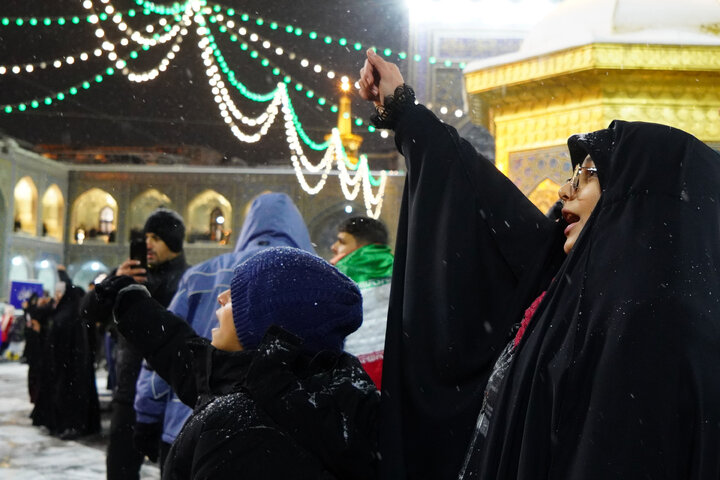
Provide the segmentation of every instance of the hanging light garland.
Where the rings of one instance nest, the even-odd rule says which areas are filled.
[[[205,66],[209,84],[221,116],[238,140],[248,143],[254,143],[260,140],[268,131],[278,113],[281,96],[278,89],[274,90],[273,100],[264,112],[259,116],[254,118],[246,116],[239,110],[230,96],[224,81],[218,72],[218,68],[214,60],[213,50],[209,46],[211,39],[206,36],[206,27],[199,25],[197,34],[202,38],[198,43]],[[249,126],[260,126],[260,131],[252,134],[245,133],[236,125],[234,118]]]
[[[157,66],[144,72],[139,72],[133,71],[127,66],[127,62],[124,60],[117,60],[116,67],[121,69],[122,73],[132,82],[141,83],[153,80],[168,68],[171,62],[180,51],[183,39],[188,32],[184,27],[180,32],[180,33],[175,42]]]
[[[197,46],[202,50],[201,54],[207,68],[206,72],[222,117],[226,123],[230,124],[233,132],[241,141],[256,141],[267,132],[275,117],[277,100],[281,100],[288,146],[291,152],[291,160],[298,182],[305,192],[313,196],[324,188],[328,175],[334,164],[337,164],[342,191],[346,199],[353,200],[358,196],[361,185],[368,215],[377,218],[381,211],[387,173],[383,171],[379,181],[372,179],[366,158],[359,163],[354,177],[350,177],[348,170],[349,161],[343,147],[338,130],[334,129],[330,140],[326,143],[324,156],[317,165],[312,164],[305,154],[300,141],[297,127],[299,123],[290,99],[286,84],[282,81],[273,92],[273,100],[265,113],[256,119],[251,119],[235,109],[234,103],[230,97],[219,71],[218,62],[225,62],[217,46],[211,33],[201,18],[195,18],[200,25],[197,32],[201,39]],[[241,131],[232,121],[228,112],[232,112],[235,117],[250,125],[256,125],[262,122],[261,132],[252,137]],[[256,101],[268,100],[269,94],[261,95],[247,91],[243,84],[241,91],[243,95]],[[316,174],[320,173],[320,178],[314,186],[310,185],[304,175],[303,170]],[[373,195],[372,190],[374,182],[378,188],[378,193]],[[232,71],[225,69],[223,73],[229,76]],[[315,142],[311,142],[313,147],[320,147]],[[353,190],[348,189],[348,185],[355,185]]]
[[[364,45],[360,42],[354,42],[344,37],[336,37],[319,33],[315,31],[306,31],[300,27],[297,27],[289,24],[282,28],[278,22],[270,20],[244,13],[238,16],[234,9],[225,7],[225,12],[227,16],[240,18],[241,22],[251,23],[278,31],[285,31],[287,34],[301,37],[306,34],[309,39],[314,40],[319,40],[328,45],[336,45],[344,49],[352,47],[356,51],[361,51],[374,46],[370,45]],[[378,48],[377,51],[387,57],[395,56],[397,60],[412,60],[418,63],[424,61],[433,65],[439,63],[449,68],[454,66],[461,69],[465,68],[466,64],[465,62],[446,59],[439,59],[433,55],[426,58],[419,54],[410,55],[405,51],[395,52],[389,48]],[[223,9],[220,5],[215,5],[213,10],[219,12]]]
[[[242,51],[250,51],[250,57],[272,71],[273,75],[283,75],[283,81],[288,84],[293,82],[293,77],[268,57],[261,54],[256,50],[250,50],[248,43],[242,43],[240,47]],[[272,51],[278,56],[287,55],[290,60],[298,60],[298,55],[293,52],[289,52],[254,33],[249,33],[245,27],[241,27],[235,30],[240,36],[247,36],[251,42],[261,43],[263,48]],[[230,35],[230,40],[235,43],[239,37],[232,32],[236,25],[231,19],[219,26],[219,31]],[[322,143],[314,146],[312,141],[306,136],[302,128],[298,124],[299,132],[305,143],[312,148],[318,150],[322,150],[328,146]],[[328,79],[334,79],[337,75],[334,71],[327,69],[322,64],[315,64],[312,71],[318,74],[326,70]],[[317,104],[323,109],[327,102],[325,96],[316,96],[312,90],[307,90],[305,96],[309,99],[316,97]],[[364,120],[360,117],[353,117],[354,123],[357,127],[363,126]],[[309,59],[303,58],[297,62],[304,68],[310,65]],[[299,93],[304,88],[302,83],[296,82],[295,87]],[[338,113],[338,106],[334,103],[329,109],[334,113]],[[367,129],[371,134],[376,131],[374,126],[368,124]],[[209,20],[215,18],[217,22],[216,15]],[[383,137],[387,139],[387,134]]]
[[[338,130],[334,129],[329,140],[323,143],[315,143],[304,131],[292,105],[287,86],[291,80],[287,74],[274,90],[266,95],[250,92],[229,69],[206,24],[203,13],[209,13],[205,0],[192,0],[169,8],[142,0],[135,0],[147,12],[173,16],[175,23],[170,25],[164,17],[156,24],[147,24],[143,30],[153,34],[151,38],[128,26],[109,0],[99,0],[105,6],[101,14],[92,13],[87,18],[88,23],[97,24],[110,18],[122,36],[118,44],[125,47],[132,41],[146,50],[174,39],[174,43],[157,66],[144,72],[131,70],[127,60],[138,58],[138,52],[132,51],[120,58],[116,51],[116,44],[107,39],[104,28],[98,27],[94,33],[101,45],[92,52],[95,57],[107,57],[132,82],[145,82],[156,78],[165,71],[180,50],[180,45],[193,22],[198,25],[196,32],[200,38],[199,45],[209,84],[222,119],[239,140],[248,143],[256,142],[266,135],[281,108],[285,119],[286,138],[297,179],[304,191],[313,195],[322,190],[333,165],[337,165],[342,192],[347,200],[354,200],[362,188],[367,214],[375,219],[380,215],[387,176],[385,171],[381,171],[379,180],[372,177],[366,157],[362,156],[356,167],[352,165],[346,155]],[[103,72],[53,95],[13,104],[0,105],[0,110],[6,114],[63,101],[67,98],[102,82],[105,77],[116,74],[116,68],[108,67]],[[247,98],[257,102],[269,102],[268,107],[258,117],[250,117],[242,113],[230,96],[224,79],[220,74],[221,69],[231,84]],[[0,74],[32,73],[37,68],[48,68],[48,62],[35,62],[20,65],[0,66]],[[89,51],[52,60],[52,65],[57,68],[75,63],[76,57],[83,62],[91,58]],[[323,157],[317,165],[312,164],[304,153],[300,140],[315,150],[325,150]],[[303,171],[313,174],[320,174],[320,180],[312,187],[308,182]],[[248,133],[240,129],[235,119],[249,127],[260,127],[256,133]],[[84,0],[83,7],[95,13],[93,0]],[[315,64],[314,71],[319,74],[324,68]],[[161,35],[153,32],[159,27],[166,32]],[[258,41],[258,34],[251,34],[251,41]],[[295,83],[295,90],[302,91],[302,84]],[[303,59],[300,66],[306,67],[310,62]],[[306,91],[307,98],[313,98],[314,92]],[[269,60],[262,58],[263,66],[269,66]],[[216,4],[211,11],[219,12],[220,8]],[[80,23],[79,17],[73,17],[73,23]],[[253,51],[251,57],[256,58],[261,55]],[[337,106],[333,105],[330,110],[337,113]],[[278,67],[274,67],[274,74],[279,75]],[[15,25],[22,25],[23,21],[16,20]],[[263,41],[263,47],[269,48],[267,41]],[[349,169],[356,171],[352,177],[349,173]],[[377,193],[373,194],[372,187],[377,187]],[[330,78],[334,77],[334,72],[328,72]],[[57,19],[58,25],[65,22]]]

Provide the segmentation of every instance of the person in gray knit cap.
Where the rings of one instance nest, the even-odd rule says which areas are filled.
[[[162,478],[227,478],[241,475],[245,478],[334,478],[363,479],[376,477],[378,462],[376,432],[380,394],[355,357],[342,351],[345,337],[357,329],[362,321],[362,299],[357,285],[327,262],[298,248],[280,247],[263,250],[236,267],[230,289],[219,294],[218,327],[212,331],[212,342],[197,335],[186,323],[154,302],[144,287],[126,276],[108,279],[95,289],[101,303],[112,310],[119,331],[143,354],[155,371],[171,384],[181,401],[196,408],[169,452]]]

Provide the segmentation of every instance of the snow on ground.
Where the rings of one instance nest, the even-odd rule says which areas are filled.
[[[32,426],[29,416],[33,405],[28,401],[27,384],[27,365],[16,362],[0,362],[0,480],[98,480],[106,478],[105,465],[105,454],[109,424],[109,411],[103,411],[103,433],[83,438],[77,441],[63,441],[49,435],[45,429]],[[156,480],[160,478],[159,469],[156,465],[147,463],[141,468],[141,480]],[[101,393],[101,401],[106,407],[110,394],[104,388],[106,381],[99,370],[98,389]]]

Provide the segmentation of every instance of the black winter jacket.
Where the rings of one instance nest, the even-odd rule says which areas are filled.
[[[136,384],[142,363],[143,357],[138,351],[130,346],[124,338],[119,336],[116,354],[116,370],[117,380],[116,387],[113,393],[113,401],[133,405],[136,391]],[[187,270],[188,266],[183,253],[173,259],[147,270],[147,287],[152,297],[164,307],[168,306],[176,290],[183,273]]]
[[[257,349],[231,353],[217,350],[205,339],[196,335],[186,322],[167,311],[141,291],[123,291],[116,304],[115,315],[119,331],[146,357],[153,368],[170,383],[182,401],[196,408],[169,452],[163,475],[163,479],[208,478],[232,478],[240,474],[245,478],[320,479],[324,478],[367,479],[377,477],[377,415],[380,395],[356,358],[346,353],[325,351],[310,355],[302,349],[300,340],[282,329],[273,326]]]

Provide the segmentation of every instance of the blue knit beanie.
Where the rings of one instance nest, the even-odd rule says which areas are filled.
[[[280,326],[303,340],[303,347],[310,352],[325,350],[342,350],[345,337],[359,328],[362,322],[362,297],[355,283],[324,260],[303,250],[287,247],[274,247],[263,250],[236,267],[231,284],[231,297],[233,318],[239,340],[245,349],[253,349],[258,346],[268,328],[272,325]]]

